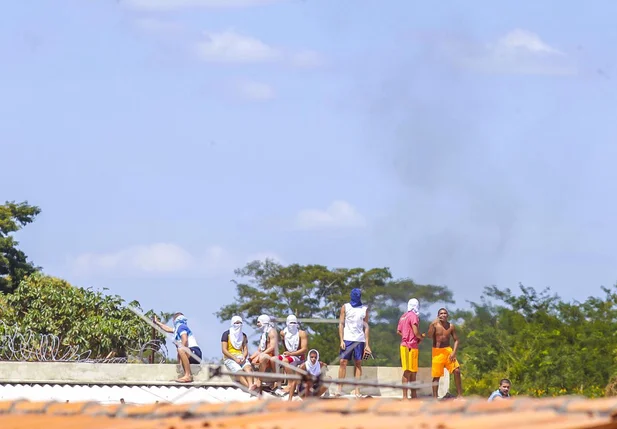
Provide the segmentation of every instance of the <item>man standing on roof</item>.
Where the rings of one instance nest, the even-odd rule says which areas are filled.
[[[462,387],[460,370],[460,366],[456,358],[459,341],[455,326],[448,321],[449,312],[444,308],[440,308],[438,312],[438,317],[430,325],[428,331],[428,336],[433,340],[432,357],[432,371],[433,382],[436,384],[444,374],[444,367],[450,373],[454,375],[457,392],[457,397],[462,397]],[[433,397],[438,398],[438,386],[434,385],[432,389],[433,391]],[[455,341],[453,347],[450,346],[450,337]]]
[[[275,353],[278,349],[277,333],[275,328],[273,326],[270,316],[263,314],[257,319],[257,327],[261,329],[262,331],[258,348],[251,356],[249,359],[250,363],[260,372],[265,372],[271,366],[271,362]],[[255,380],[260,391],[261,391],[261,379],[256,377]],[[251,386],[251,390],[255,388],[255,386]]]
[[[223,333],[221,339],[221,347],[224,358],[224,363],[228,370],[235,373],[243,372],[248,373],[252,373],[252,367],[248,359],[248,336],[242,331],[243,322],[241,317],[237,316],[232,316],[230,328]],[[253,386],[253,378],[248,374],[245,376],[238,376],[238,379],[241,384],[247,387]]]
[[[362,375],[362,362],[365,356],[371,354],[371,350],[369,344],[368,307],[362,304],[360,289],[354,288],[351,292],[350,297],[350,301],[342,306],[340,312],[339,330],[340,348],[339,379],[344,379],[346,375],[348,360],[353,359],[355,369],[354,374],[356,379],[360,379]],[[339,384],[337,391],[336,396],[341,396],[342,392],[342,384]],[[360,390],[358,386],[353,391],[358,398],[360,395]]]
[[[402,382],[404,384],[416,381],[418,369],[419,351],[419,345],[422,339],[419,329],[419,301],[413,298],[408,301],[407,310],[400,318],[398,323],[397,332],[401,337],[400,350],[401,362],[403,371]],[[411,389],[411,399],[417,398],[417,389]],[[403,398],[408,399],[408,389],[403,389]]]
[[[159,321],[154,315],[154,321],[160,328],[169,333],[174,333],[174,340],[177,347],[178,357],[184,371],[184,376],[174,381],[182,383],[188,383],[193,381],[190,364],[201,364],[202,356],[201,350],[192,332],[188,326],[186,317],[182,313],[178,312],[172,316],[173,325],[173,329]]]

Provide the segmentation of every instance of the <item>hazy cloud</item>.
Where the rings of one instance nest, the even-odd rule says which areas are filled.
[[[494,42],[478,45],[465,40],[449,40],[442,44],[442,48],[453,62],[464,69],[486,73],[515,74],[560,75],[572,75],[577,73],[575,62],[563,52],[543,41],[538,34],[522,29],[515,29]]]
[[[300,211],[297,215],[295,221],[296,228],[307,230],[315,230],[337,228],[335,229],[350,228],[361,228],[366,226],[366,220],[352,205],[345,201],[335,201],[324,210],[318,209],[308,209]]]
[[[210,246],[199,252],[190,252],[178,244],[170,243],[154,243],[152,244],[132,246],[114,251],[98,253],[85,253],[69,259],[69,267],[73,275],[81,277],[98,276],[149,277],[166,276],[164,275],[201,277],[208,278],[227,274],[231,276],[234,269],[240,267],[246,258],[238,255],[217,245]],[[272,252],[264,251],[255,255],[270,255],[274,257]]]
[[[195,51],[199,58],[206,62],[225,63],[253,63],[273,61],[281,57],[280,52],[276,49],[256,38],[243,35],[231,30],[227,30],[219,33],[204,33],[203,40],[197,43],[195,47]]]

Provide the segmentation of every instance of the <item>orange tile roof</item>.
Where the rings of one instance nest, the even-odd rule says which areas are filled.
[[[617,398],[591,400],[578,397],[565,397],[542,399],[520,398],[490,403],[484,398],[442,401],[405,401],[394,399],[340,399],[293,401],[259,401],[212,404],[201,403],[176,405],[163,403],[143,406],[121,404],[104,406],[94,403],[48,403],[22,401],[0,402],[0,429],[197,429],[206,428],[229,429],[356,429],[481,429],[498,427],[536,429],[617,429]]]

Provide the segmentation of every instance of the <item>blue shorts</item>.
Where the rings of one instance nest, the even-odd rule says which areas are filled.
[[[345,346],[345,350],[341,350],[339,355],[341,360],[350,360],[353,358],[354,361],[361,361],[363,358],[365,347],[365,342],[344,341]]]
[[[198,347],[191,347],[190,349],[192,353],[199,357],[199,359],[202,359],[202,352],[200,348]],[[189,363],[192,364],[201,364],[201,362],[196,360],[193,356],[189,355]]]

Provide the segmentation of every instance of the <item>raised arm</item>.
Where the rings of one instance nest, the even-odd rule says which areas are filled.
[[[160,321],[156,315],[154,317],[154,323],[166,332],[169,333],[173,333],[174,331],[174,329],[168,326],[161,322]]]

